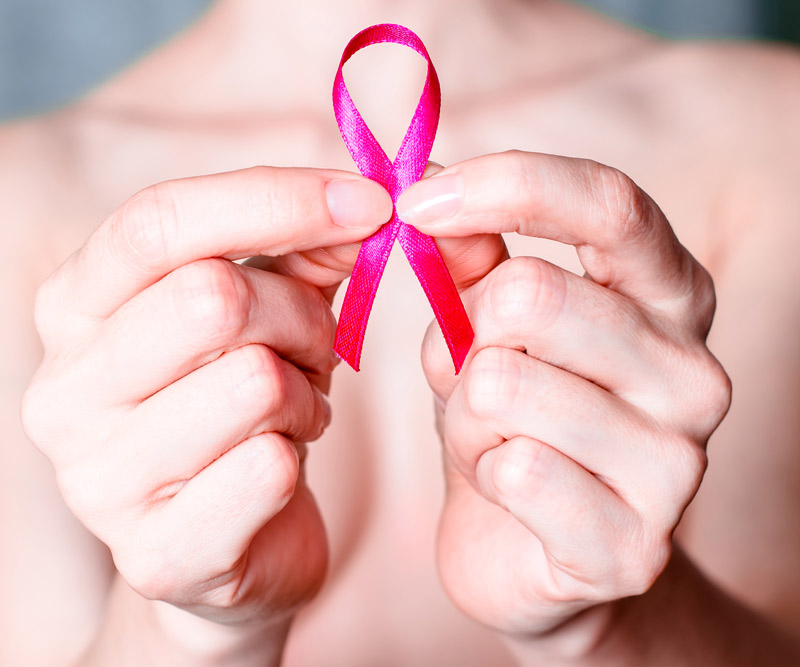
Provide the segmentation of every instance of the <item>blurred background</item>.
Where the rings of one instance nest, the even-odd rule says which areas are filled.
[[[193,20],[212,3],[207,0],[0,0],[0,120],[50,110],[73,99],[160,43]],[[800,43],[800,0],[582,0],[583,4],[648,30],[671,37],[771,39]]]

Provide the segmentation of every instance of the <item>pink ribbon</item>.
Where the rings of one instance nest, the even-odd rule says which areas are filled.
[[[441,96],[438,78],[425,46],[415,33],[401,25],[379,24],[365,29],[355,36],[345,47],[334,82],[333,103],[336,119],[345,144],[362,174],[384,186],[394,202],[405,188],[420,179],[427,165],[438,125]],[[455,285],[433,239],[400,220],[395,209],[391,219],[377,232],[363,242],[344,299],[338,325],[334,350],[358,372],[365,333],[374,298],[395,239],[399,242],[430,303],[449,349],[457,374],[460,370],[475,336]],[[355,106],[344,83],[342,71],[344,64],[358,51],[370,45],[387,41],[411,47],[425,58],[428,64],[427,76],[417,108],[395,159],[391,162],[368,128]]]

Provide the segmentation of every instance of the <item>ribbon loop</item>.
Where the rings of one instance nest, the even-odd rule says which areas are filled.
[[[333,104],[337,123],[344,141],[360,172],[385,187],[395,203],[402,191],[421,178],[429,158],[438,125],[441,99],[439,80],[425,46],[415,33],[401,25],[381,24],[367,28],[356,35],[346,46],[334,81]],[[365,333],[374,298],[395,240],[399,242],[430,303],[448,346],[457,374],[461,369],[474,337],[467,315],[452,279],[433,239],[400,220],[394,209],[392,217],[380,230],[363,242],[344,299],[337,329],[334,350],[354,369],[358,371]],[[343,66],[355,53],[369,45],[388,42],[409,46],[426,59],[428,66],[425,84],[413,117],[394,161],[390,160],[369,129],[354,104],[343,80]]]

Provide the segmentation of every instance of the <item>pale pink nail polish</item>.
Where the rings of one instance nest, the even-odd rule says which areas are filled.
[[[460,174],[449,174],[441,176],[435,176],[421,180],[413,184],[400,195],[397,201],[397,213],[401,220],[412,225],[431,225],[450,218],[456,214],[461,207],[464,193],[463,180]]]

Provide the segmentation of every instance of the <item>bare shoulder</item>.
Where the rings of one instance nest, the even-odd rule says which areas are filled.
[[[0,221],[4,238],[4,253],[7,259],[22,261],[35,278],[42,279],[63,259],[67,240],[72,241],[86,207],[86,198],[81,176],[81,157],[73,122],[69,113],[48,115],[18,121],[0,126],[0,196],[7,213]]]
[[[709,203],[710,230],[733,242],[738,239],[784,235],[800,241],[800,227],[797,223],[797,212],[800,208],[800,190],[797,186],[797,176],[800,172],[800,64],[800,49],[785,45],[736,42],[687,42],[674,44],[656,66],[660,69],[654,80],[661,87],[654,95],[665,112],[661,121],[676,123],[681,131],[671,135],[685,159],[684,169],[691,170],[694,161],[702,163],[709,184],[716,194]],[[788,252],[790,245],[773,248],[774,253]]]
[[[101,614],[108,569],[104,551],[74,519],[60,500],[51,466],[26,439],[19,418],[21,396],[43,355],[32,317],[36,288],[68,254],[81,230],[80,220],[85,191],[76,186],[80,180],[79,156],[71,146],[73,137],[62,117],[51,116],[0,125],[0,200],[3,208],[0,253],[0,308],[4,314],[0,326],[0,421],[3,425],[0,459],[0,530],[10,538],[0,541],[0,625],[7,630],[8,639],[0,648],[0,664],[50,665],[71,664],[89,640]],[[48,642],[33,629],[47,627]]]
[[[800,124],[796,122],[800,112],[800,49],[787,45],[764,43],[730,42],[685,42],[675,44],[665,58],[663,67],[667,77],[667,84],[661,93],[663,99],[678,93],[680,97],[672,102],[682,107],[684,117],[698,124],[711,133],[710,137],[730,142],[730,147],[738,153],[737,165],[748,159],[760,161],[759,168],[778,169],[788,161],[797,161],[800,144]]]

